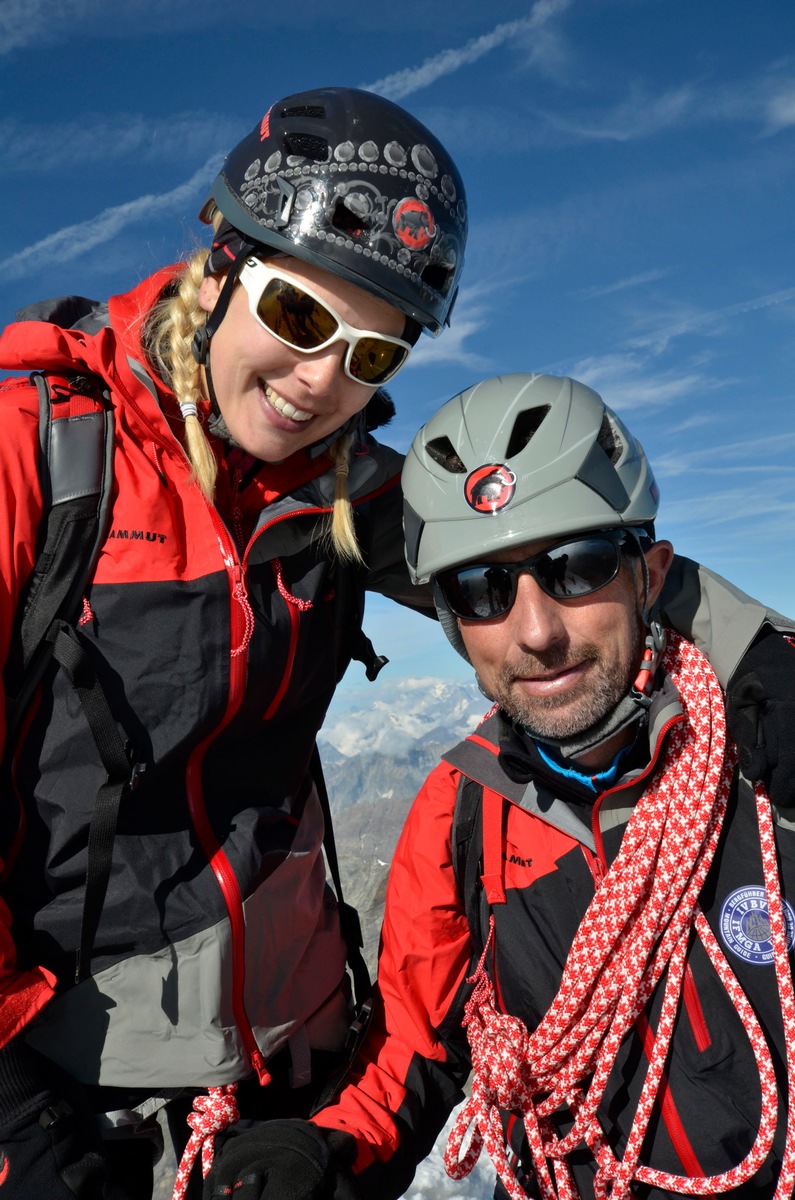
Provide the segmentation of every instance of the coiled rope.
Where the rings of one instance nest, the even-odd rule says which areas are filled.
[[[633,1180],[687,1195],[715,1195],[739,1186],[761,1167],[773,1143],[777,1114],[777,1088],[769,1049],[761,1027],[699,907],[698,898],[719,840],[735,766],[735,747],[727,746],[724,701],[718,682],[704,654],[672,632],[662,659],[679,692],[686,719],[671,732],[661,772],[635,806],[618,854],[587,909],[570,950],[556,998],[532,1035],[519,1018],[498,1012],[485,962],[495,932],[492,913],[488,941],[471,981],[475,985],[463,1016],[474,1064],[472,1090],[453,1127],[445,1155],[447,1174],[460,1179],[470,1172],[485,1145],[512,1200],[526,1200],[526,1194],[507,1159],[500,1109],[523,1118],[535,1176],[544,1200],[571,1200],[578,1196],[566,1158],[585,1142],[598,1164],[593,1186],[597,1200],[625,1200]],[[762,1102],[758,1136],[746,1157],[731,1170],[708,1177],[677,1176],[639,1164],[639,1155],[660,1085],[681,994],[688,942],[694,928],[748,1032],[759,1074]],[[795,1183],[795,1009],[770,803],[760,784],[756,787],[756,800],[775,965],[787,1049],[788,1123],[784,1157],[774,1200],[791,1200]],[[663,1001],[653,1049],[623,1157],[617,1160],[598,1122],[597,1111],[622,1042],[640,1017],[658,981],[667,970]],[[550,1117],[567,1108],[575,1121],[568,1135],[558,1138]],[[461,1151],[469,1126],[473,1129],[466,1154]]]

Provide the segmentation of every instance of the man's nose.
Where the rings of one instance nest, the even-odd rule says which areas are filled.
[[[540,652],[562,640],[566,635],[563,609],[560,603],[542,590],[531,574],[524,572],[518,577],[516,599],[510,613],[514,640],[527,651]]]

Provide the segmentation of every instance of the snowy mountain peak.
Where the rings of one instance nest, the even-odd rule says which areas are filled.
[[[366,706],[354,707],[343,713],[332,711],[319,736],[320,741],[330,745],[345,757],[376,753],[399,756],[427,741],[450,746],[471,732],[491,707],[475,683],[451,682],[433,678],[407,678],[400,681],[390,692],[389,700],[379,699]]]

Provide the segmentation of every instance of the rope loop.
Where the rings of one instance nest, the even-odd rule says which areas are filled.
[[[240,1119],[236,1101],[237,1083],[207,1088],[207,1095],[197,1095],[194,1100],[193,1109],[186,1121],[193,1131],[184,1150],[175,1179],[172,1200],[184,1200],[193,1165],[201,1150],[202,1177],[208,1176],[213,1161],[215,1136]]]

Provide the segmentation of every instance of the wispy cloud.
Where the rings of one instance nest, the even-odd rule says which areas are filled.
[[[586,117],[566,116],[546,111],[539,114],[558,131],[578,140],[627,142],[651,136],[663,130],[680,125],[697,111],[697,94],[695,88],[687,84],[666,91],[660,96],[649,96],[642,87],[634,86],[624,101],[610,109],[595,115],[590,107]]]
[[[489,363],[486,358],[469,350],[466,344],[472,337],[480,333],[493,318],[493,308],[488,302],[487,296],[488,288],[480,285],[476,291],[463,289],[456,303],[450,326],[439,338],[422,337],[409,359],[406,369],[419,367],[436,366],[451,363],[467,367],[478,373],[489,369]]]
[[[699,446],[690,450],[684,449],[680,446],[674,451],[655,456],[655,470],[665,476],[688,475],[695,472],[699,475],[723,475],[728,474],[732,477],[744,473],[769,476],[786,474],[782,481],[792,493],[791,457],[795,444],[795,431],[778,431],[760,436],[751,436],[749,428],[741,439],[720,443],[710,442],[709,457],[705,462],[703,446]],[[791,496],[788,503],[794,502]]]
[[[233,119],[211,112],[198,111],[171,114],[153,120],[140,114],[120,114],[109,117],[98,115],[60,123],[51,120],[44,126],[29,124],[10,118],[0,122],[0,169],[7,172],[43,172],[126,159],[138,165],[153,162],[194,161],[214,146],[225,147],[244,132]]]
[[[501,23],[487,33],[472,39],[460,47],[447,49],[426,59],[419,67],[407,68],[361,86],[395,100],[399,100],[429,86],[440,78],[458,71],[462,67],[473,63],[500,46],[529,34],[539,34],[548,23],[561,14],[570,6],[572,0],[537,0],[527,18]]]
[[[51,0],[4,0],[0,6],[0,54],[7,54],[31,44],[43,33],[54,28],[66,28],[72,23],[80,22],[93,11],[98,11],[102,7],[101,0],[63,0],[55,6]]]
[[[784,129],[795,125],[795,80],[781,85],[769,96],[764,107],[768,133],[774,134]]]
[[[661,268],[652,270],[607,284],[578,289],[575,294],[587,300],[599,298],[629,289],[641,286],[670,276],[672,269],[668,268]]]
[[[86,221],[65,227],[9,256],[3,263],[3,274],[6,281],[23,278],[44,268],[55,258],[60,262],[71,261],[118,236],[126,227],[141,222],[149,222],[155,217],[167,212],[184,210],[188,205],[195,204],[198,196],[217,172],[221,162],[221,156],[215,155],[185,182],[167,192],[157,195],[145,195],[127,203],[109,208]]]
[[[586,357],[572,363],[567,373],[592,387],[603,395],[609,405],[621,411],[644,409],[667,408],[694,396],[700,396],[726,386],[725,381],[711,378],[702,372],[685,367],[662,369],[647,356],[625,351],[617,351],[607,355]]]
[[[704,311],[689,307],[687,311],[672,319],[669,313],[652,320],[654,327],[634,338],[629,343],[630,347],[653,350],[656,354],[662,352],[673,339],[692,333],[705,331],[711,328],[718,328],[736,317],[789,303],[795,301],[795,286],[749,299],[717,309]]]

